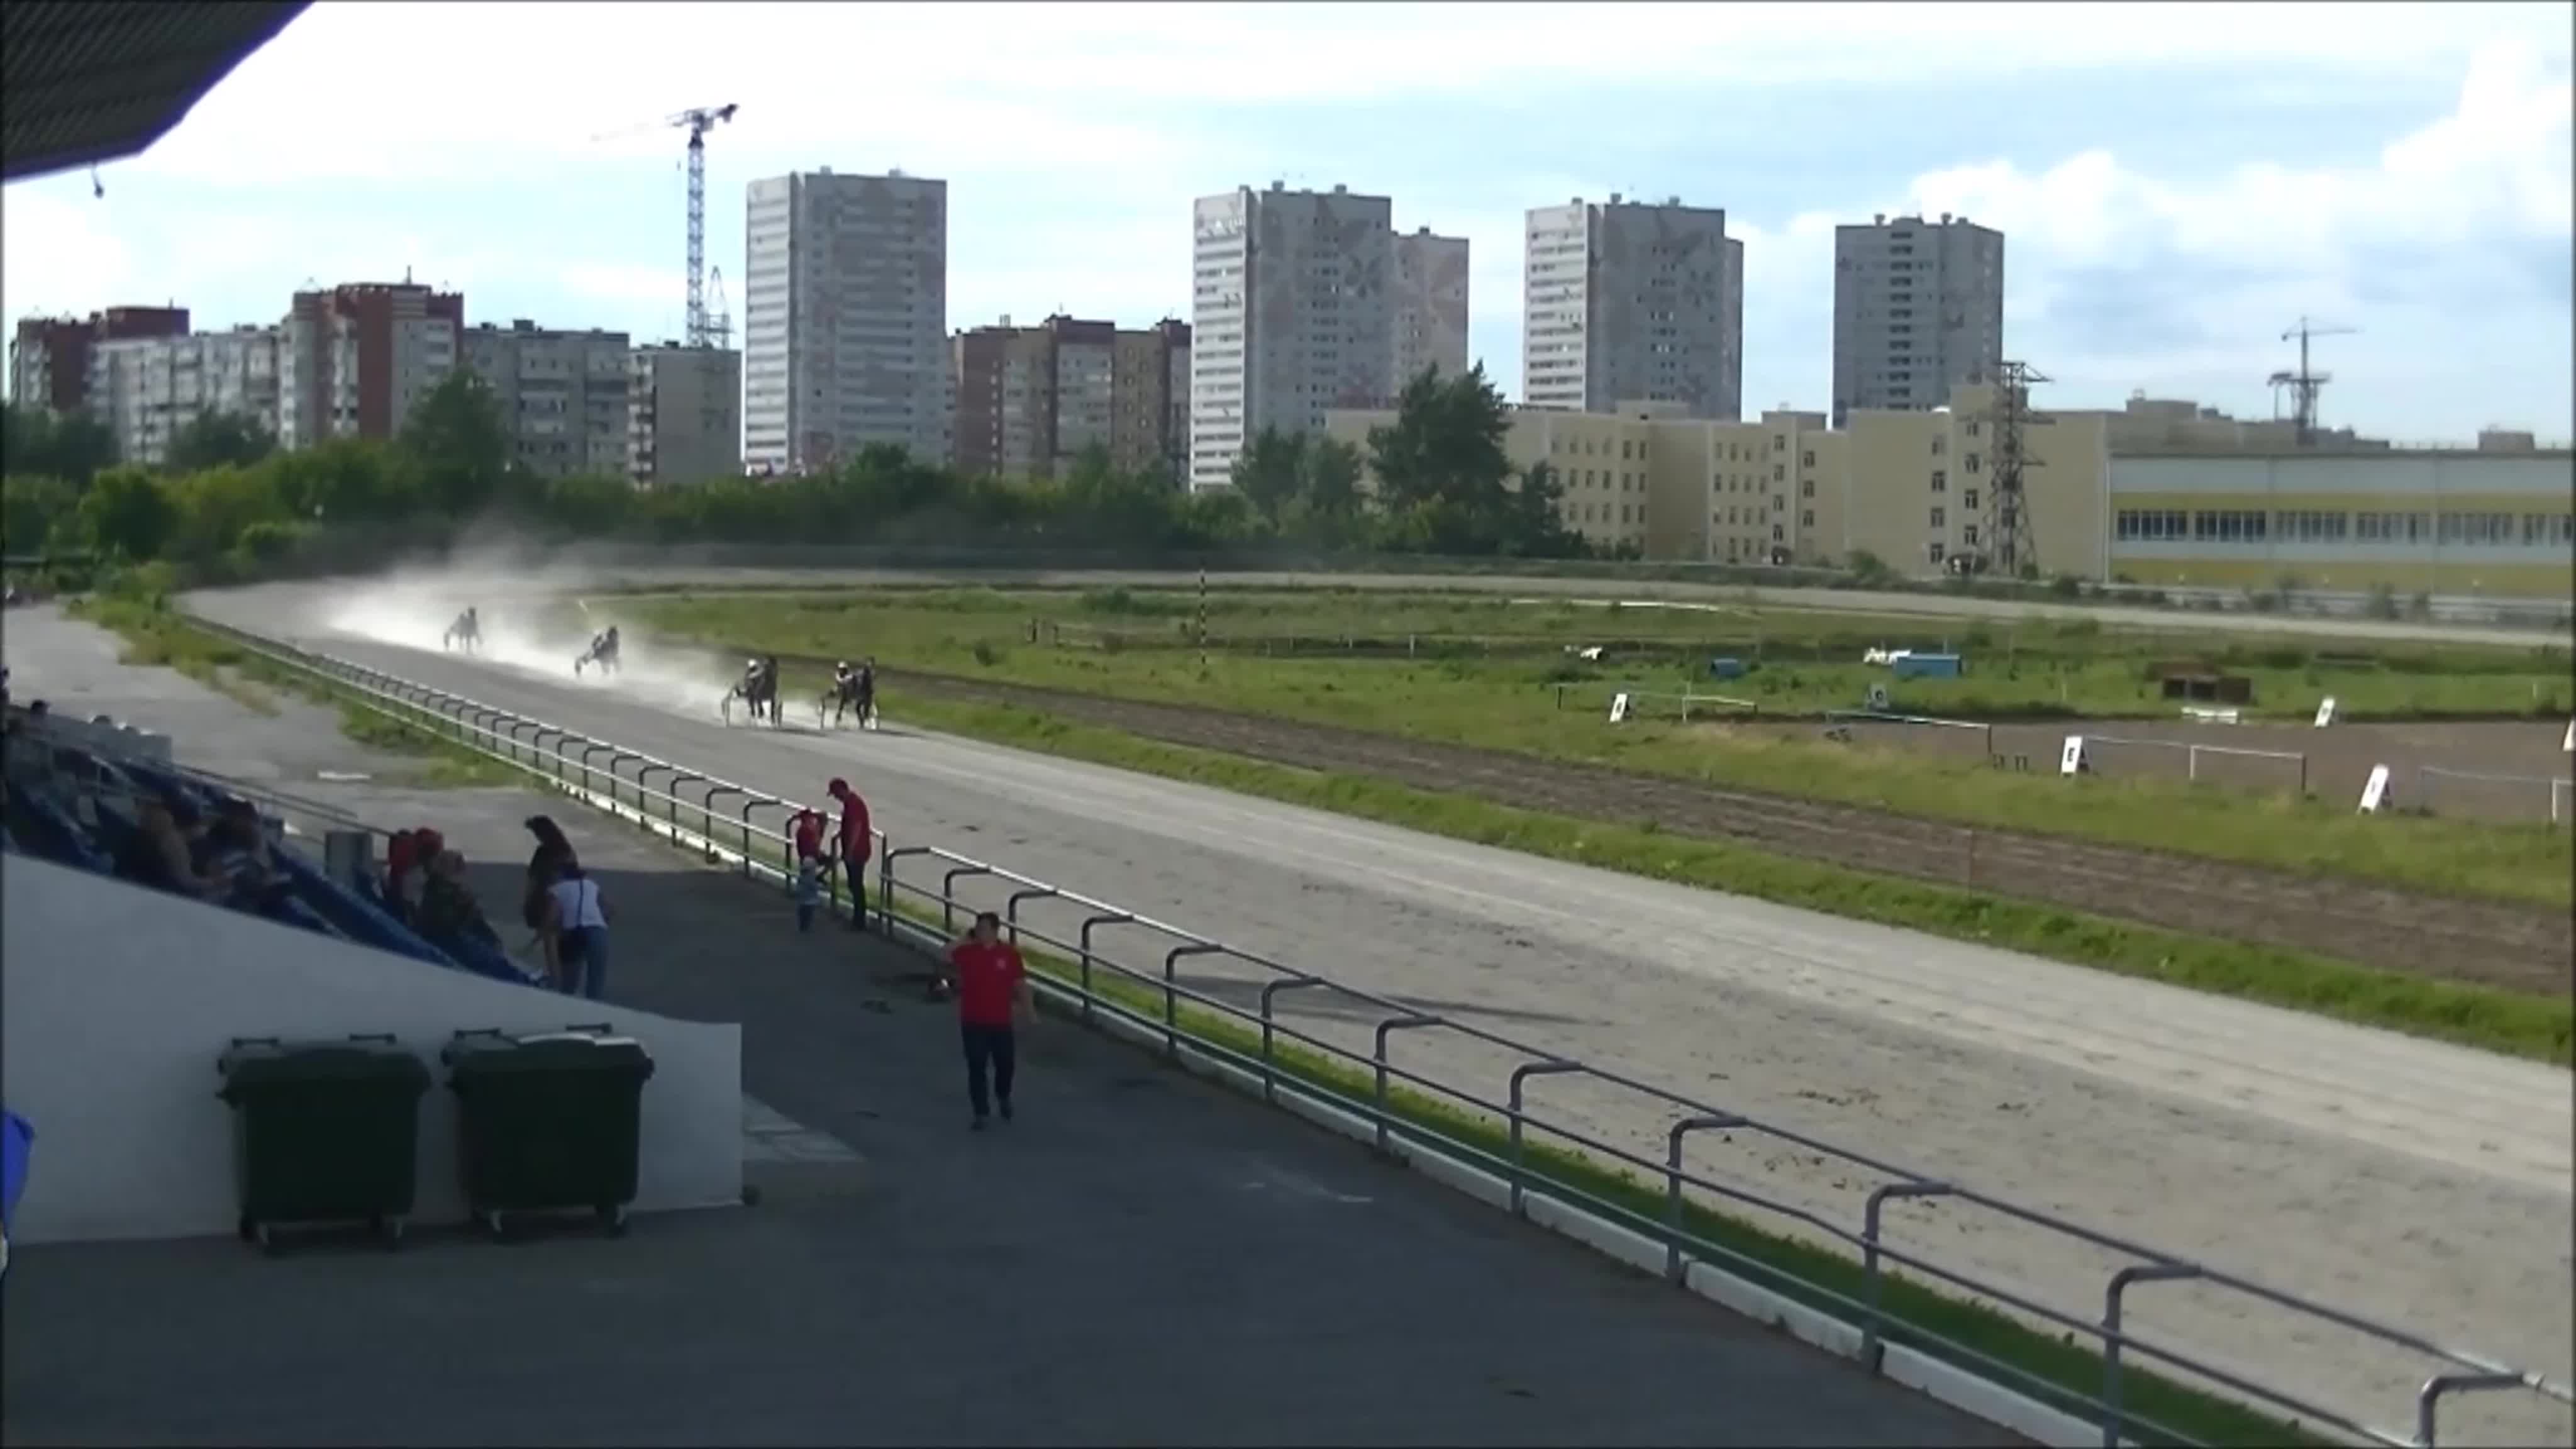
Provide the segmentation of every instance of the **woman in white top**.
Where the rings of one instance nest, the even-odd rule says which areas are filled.
[[[547,890],[540,931],[550,976],[562,993],[598,1000],[603,994],[607,954],[608,914],[597,882],[588,878],[578,865],[567,863]]]

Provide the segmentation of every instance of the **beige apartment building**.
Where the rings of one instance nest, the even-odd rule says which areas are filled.
[[[744,472],[741,439],[742,354],[719,347],[690,347],[666,342],[630,352],[627,397],[627,476],[636,486],[650,488],[690,485],[740,478]]]
[[[1836,566],[1865,551],[1901,572],[1934,577],[1990,550],[2000,510],[1991,484],[1992,388],[1963,390],[1948,409],[1856,412],[1845,430],[1832,430],[1823,413],[1778,408],[1741,423],[1689,417],[1678,403],[1628,401],[1603,414],[1516,408],[1506,446],[1517,466],[1549,463],[1561,483],[1566,525],[1599,547],[1625,549],[1648,559],[1762,565]],[[2028,529],[2044,570],[2082,572],[2098,564],[2106,454],[2104,424],[2096,417],[2027,431]],[[1327,433],[1364,447],[1369,429],[1393,421],[1391,412],[1332,413]]]
[[[2121,410],[2050,410],[2023,431],[2023,554],[2044,575],[2180,588],[2305,589],[2564,601],[2576,581],[2576,455],[2500,429],[2454,449],[2401,449],[2346,433],[2300,449],[2284,423],[2235,419],[2195,404],[2137,397]],[[1668,561],[1843,567],[1864,552],[1905,575],[1930,579],[1992,559],[2005,501],[1995,494],[1996,388],[1960,387],[1936,410],[1853,410],[1844,429],[1827,428],[1822,414],[1779,409],[1742,423],[1689,418],[1675,404],[1626,402],[1611,414],[1515,409],[1506,448],[1517,467],[1548,463],[1562,482],[1565,523],[1595,545]],[[1348,411],[1329,416],[1328,434],[1360,446],[1392,413]]]

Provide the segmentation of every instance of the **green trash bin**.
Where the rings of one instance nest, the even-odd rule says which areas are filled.
[[[611,1235],[621,1234],[638,1189],[641,1091],[655,1067],[643,1046],[602,1026],[516,1036],[490,1031],[460,1033],[441,1053],[458,1100],[461,1186],[475,1223],[497,1239],[506,1236],[507,1216],[589,1211]]]
[[[394,1247],[415,1204],[419,1101],[430,1082],[424,1063],[387,1035],[316,1041],[235,1039],[219,1059],[220,1097],[232,1107],[240,1235],[274,1252],[274,1227],[365,1222]]]

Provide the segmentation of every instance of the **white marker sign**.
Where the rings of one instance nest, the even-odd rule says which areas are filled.
[[[2571,721],[2562,745],[2562,751],[2576,753],[2576,721]]]
[[[2390,789],[2391,773],[2388,765],[2375,765],[2367,781],[2359,803],[2359,813],[2377,813],[2390,803]]]
[[[2336,716],[2337,702],[2334,696],[2328,696],[2323,699],[2316,712],[2314,719],[2314,728],[2326,728],[2333,724]]]
[[[2061,776],[2073,776],[2083,773],[2085,769],[2084,750],[2084,737],[2076,734],[2065,737],[2061,757]]]
[[[1624,691],[1615,694],[1610,706],[1608,721],[1614,724],[1624,722],[1630,712],[1630,695]]]

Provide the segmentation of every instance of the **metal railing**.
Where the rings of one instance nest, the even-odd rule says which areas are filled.
[[[2097,1425],[2106,1447],[2143,1434],[2182,1444],[2202,1442],[2124,1406],[2133,1360],[2192,1375],[2236,1401],[2373,1444],[2436,1446],[2440,1403],[2459,1395],[2517,1390],[2576,1407],[2569,1386],[2388,1324],[1678,1094],[1667,1089],[1353,987],[1167,922],[939,847],[907,844],[875,831],[880,929],[927,931],[897,919],[897,901],[919,901],[955,930],[963,880],[1010,887],[1003,914],[1014,937],[1061,951],[1075,968],[1071,983],[1040,976],[1033,984],[1091,1021],[1105,1016],[1161,1037],[1167,1057],[1188,1050],[1256,1077],[1266,1100],[1287,1093],[1364,1119],[1382,1152],[1399,1140],[1502,1179],[1516,1216],[1541,1196],[1651,1239],[1663,1249],[1665,1277],[1681,1283],[1694,1262],[1780,1284],[1858,1329],[1863,1365],[1878,1371],[1891,1340]],[[333,681],[364,707],[430,731],[737,864],[747,877],[794,880],[793,840],[754,815],[773,811],[778,828],[811,806],[519,713],[199,618],[191,622],[277,664]],[[2435,1360],[2441,1367],[2417,1389],[2412,1437],[2389,1431],[2250,1377],[2257,1369],[2208,1363],[2124,1327],[2129,1290],[2150,1282],[2186,1282],[2237,1294],[2283,1313]],[[2132,1260],[2106,1277],[2099,1320],[2081,1318],[1888,1243],[1881,1232],[1885,1205],[1906,1198],[1961,1202]],[[2099,1388],[2073,1389],[1967,1343],[1895,1317],[1882,1304],[1891,1264],[2096,1346],[2103,1366]],[[1709,1131],[1753,1134],[1823,1155],[1884,1179],[1867,1197],[1858,1228],[1692,1171],[1683,1160],[1688,1138]],[[1863,1277],[1859,1298],[1800,1277],[1702,1234],[1688,1213],[1690,1193],[1778,1215],[1857,1253]],[[1526,1101],[1534,1078],[1578,1076],[1652,1102],[1670,1114],[1660,1161],[1548,1120]],[[1390,1059],[1395,1034],[1439,1031],[1517,1055],[1502,1099],[1409,1069]],[[1645,1212],[1530,1164],[1527,1139],[1536,1131],[1603,1165],[1641,1172],[1662,1187],[1660,1214]],[[1319,993],[1375,1011],[1372,1051],[1362,1054],[1279,1019],[1275,998],[1287,992]],[[1416,1119],[1394,1102],[1400,1089],[1490,1115],[1507,1137],[1500,1153]],[[1221,957],[1269,973],[1252,1010],[1182,982],[1180,964],[1192,957]],[[1304,1077],[1278,1054],[1282,1041],[1352,1069],[1370,1083],[1364,1096]],[[1163,947],[1159,965],[1131,966],[1101,948],[1101,931],[1145,933]],[[1072,938],[1044,933],[1022,919],[1022,907],[1041,900],[1086,912]],[[1231,1021],[1260,1045],[1248,1050],[1193,1029],[1182,1008]],[[1161,1008],[1138,1010],[1105,989],[1102,971]],[[936,872],[936,887],[907,877]]]

